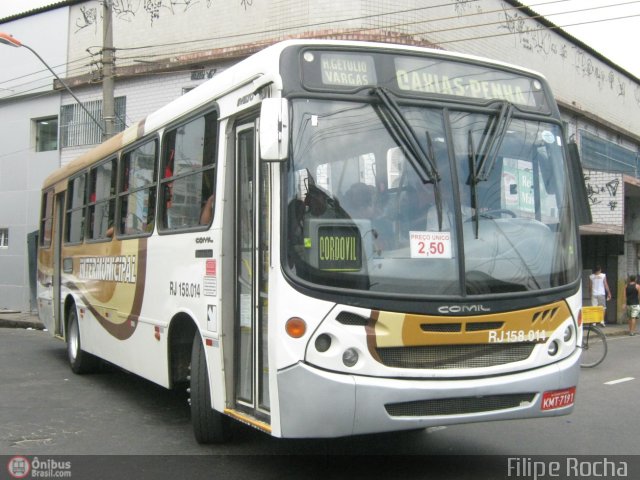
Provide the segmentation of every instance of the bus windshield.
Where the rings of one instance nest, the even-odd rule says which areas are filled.
[[[483,109],[437,108],[393,103],[422,153],[416,161],[416,147],[407,144],[406,135],[400,134],[383,101],[371,103],[333,100],[299,99],[292,100],[292,157],[287,173],[286,269],[290,277],[311,287],[369,292],[377,295],[410,296],[464,296],[541,291],[574,282],[579,274],[576,229],[572,219],[561,129],[557,124],[518,116],[516,107],[499,100]]]

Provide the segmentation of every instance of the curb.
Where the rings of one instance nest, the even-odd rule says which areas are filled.
[[[37,319],[37,317],[30,317],[27,319],[14,318],[16,316],[6,317],[0,312],[0,328],[17,328],[28,329],[43,330],[45,329],[44,324]]]
[[[8,320],[0,319],[0,328],[20,328],[24,329],[45,330],[44,325],[38,322],[30,322],[24,321]]]

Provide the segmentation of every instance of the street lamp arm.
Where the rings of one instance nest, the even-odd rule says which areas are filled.
[[[99,128],[104,133],[104,128],[101,122],[98,121],[88,110],[84,105],[76,96],[68,86],[55,72],[34,49],[5,33],[0,32],[0,43],[12,46],[17,48],[22,47],[27,49],[32,52],[53,75],[74,99]]]

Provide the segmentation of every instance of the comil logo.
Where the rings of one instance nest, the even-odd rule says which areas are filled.
[[[31,470],[31,466],[29,461],[27,458],[20,456],[15,457],[11,458],[7,466],[8,471],[10,475],[14,478],[21,479],[27,477]]]

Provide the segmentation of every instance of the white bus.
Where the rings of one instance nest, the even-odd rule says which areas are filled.
[[[77,373],[91,372],[102,359],[167,388],[189,388],[193,425],[199,443],[226,440],[232,418],[278,437],[334,437],[459,423],[563,415],[572,411],[579,368],[581,288],[578,224],[589,217],[579,160],[569,147],[557,107],[544,78],[535,73],[498,62],[422,48],[370,43],[304,40],[278,43],[233,66],[52,174],[43,186],[38,265],[38,314],[52,334],[67,341],[70,366]]]

